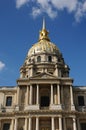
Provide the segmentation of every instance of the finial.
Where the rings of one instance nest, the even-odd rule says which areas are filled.
[[[46,29],[45,17],[43,17],[43,25],[42,29]]]
[[[48,36],[48,31],[46,29],[45,18],[43,16],[43,21],[42,30],[40,31],[39,40],[40,41],[41,40],[45,40],[50,41],[49,37]]]

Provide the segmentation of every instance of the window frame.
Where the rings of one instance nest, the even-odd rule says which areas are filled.
[[[78,106],[83,107],[81,106],[85,106],[85,104],[84,95],[78,95]],[[80,100],[80,98],[81,98],[81,99]]]
[[[48,62],[52,62],[52,56],[50,54],[48,57]]]
[[[3,130],[9,130],[10,127],[10,123],[5,123],[3,124]],[[7,125],[7,127],[6,126]],[[8,129],[7,128],[8,127]],[[6,128],[5,127],[6,127]]]
[[[9,96],[6,96],[6,100],[5,105],[7,107],[11,107],[12,105],[12,101],[13,97],[11,95],[7,95]],[[12,100],[9,100],[10,99]]]
[[[41,61],[41,56],[37,56],[37,62],[40,63]]]

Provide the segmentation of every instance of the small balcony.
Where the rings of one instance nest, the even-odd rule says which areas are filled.
[[[76,110],[80,111],[81,112],[86,112],[86,106],[76,106]]]

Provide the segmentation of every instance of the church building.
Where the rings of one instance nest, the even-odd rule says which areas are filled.
[[[45,21],[43,18],[43,25],[41,30],[39,34],[39,38],[37,43],[36,43],[30,48],[28,52],[25,60],[23,64],[20,68],[20,76],[17,80],[17,85],[13,87],[7,87],[1,86],[0,89],[0,130],[86,130],[86,87],[80,87],[82,86],[77,87],[73,86],[73,80],[69,75],[70,68],[69,67],[65,62],[65,61],[62,54],[58,48],[55,44],[51,42],[50,38],[49,38],[47,29],[46,28]]]

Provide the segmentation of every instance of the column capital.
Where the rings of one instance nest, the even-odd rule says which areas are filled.
[[[36,116],[36,118],[39,118],[39,116]]]

